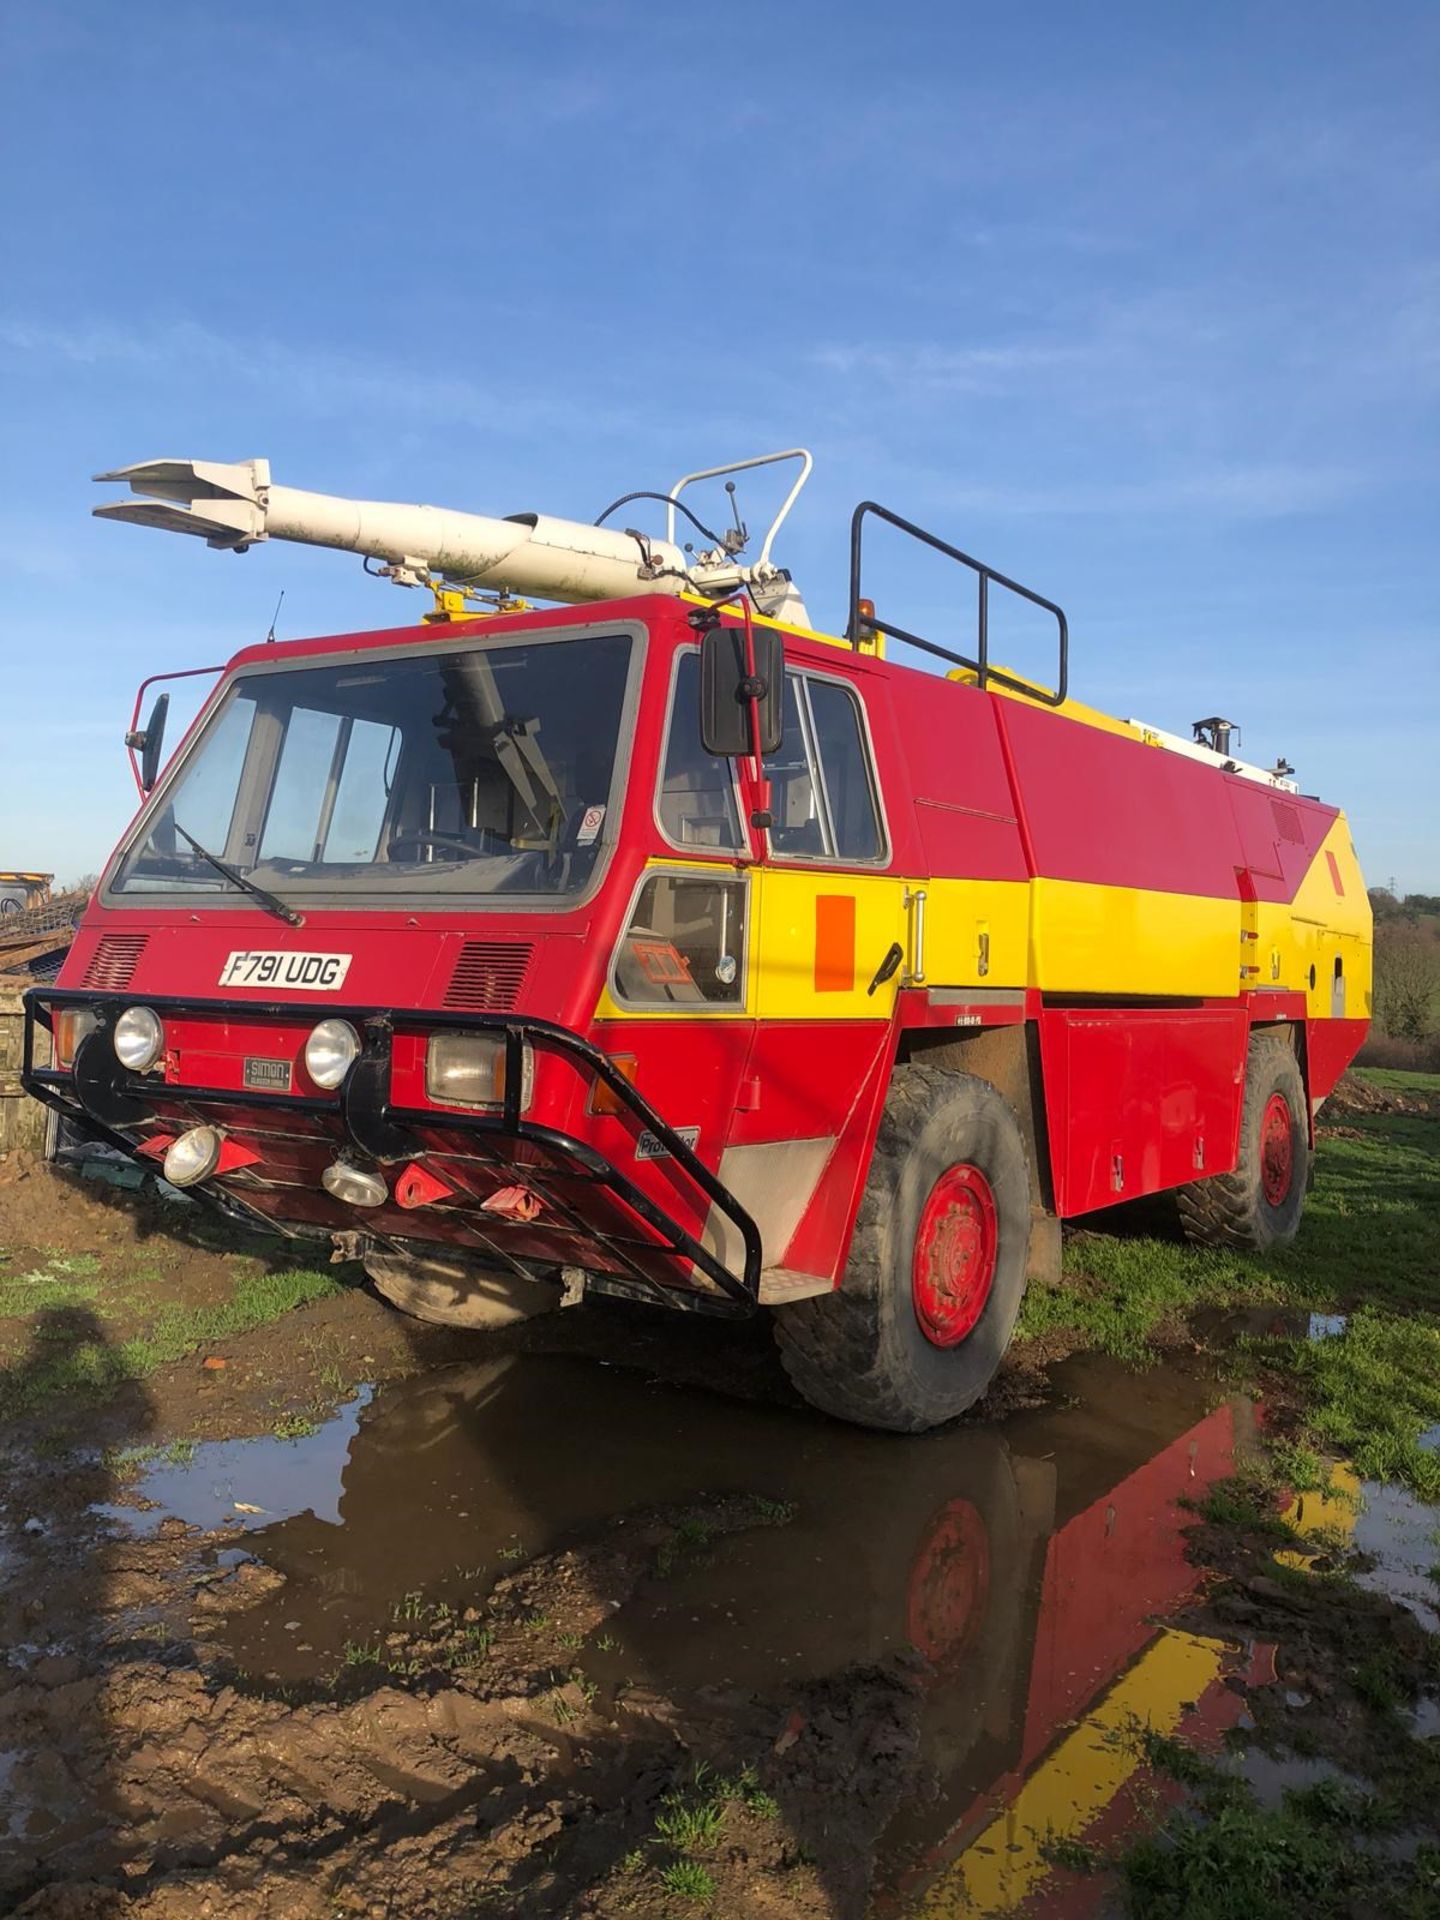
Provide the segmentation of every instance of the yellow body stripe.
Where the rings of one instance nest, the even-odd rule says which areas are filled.
[[[1145,1762],[1133,1734],[1137,1723],[1161,1733],[1172,1732],[1192,1704],[1219,1678],[1228,1649],[1224,1642],[1163,1628],[1145,1652],[1032,1772],[1016,1796],[976,1837],[922,1897],[914,1912],[925,1920],[1006,1914],[1018,1908],[1049,1875],[1046,1843],[1080,1836]]]

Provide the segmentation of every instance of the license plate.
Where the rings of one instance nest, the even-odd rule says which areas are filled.
[[[243,1084],[250,1089],[272,1091],[289,1091],[292,1083],[292,1067],[289,1061],[247,1057],[243,1064]]]
[[[337,991],[344,983],[352,958],[350,954],[263,951],[250,950],[230,952],[219,977],[219,985],[233,987],[277,987],[290,991],[323,992]]]

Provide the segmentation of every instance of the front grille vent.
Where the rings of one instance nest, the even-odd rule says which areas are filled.
[[[122,991],[129,986],[148,939],[146,934],[106,934],[101,936],[89,963],[82,983],[85,987],[109,991]]]
[[[517,1005],[533,953],[533,947],[530,943],[467,942],[462,949],[443,1002],[447,1010],[489,1012],[511,1011]]]

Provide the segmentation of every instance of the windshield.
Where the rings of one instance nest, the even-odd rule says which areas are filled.
[[[235,680],[204,733],[170,780],[145,834],[125,855],[111,891],[238,895],[238,888],[186,842],[184,835],[287,902],[307,895],[396,889],[407,894],[574,894],[587,885],[606,834],[633,640],[624,633],[380,658],[248,674]]]

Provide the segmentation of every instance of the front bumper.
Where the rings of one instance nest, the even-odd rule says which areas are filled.
[[[413,1012],[375,1007],[234,1002],[146,995],[143,1002],[161,1015],[314,1023],[318,1015],[348,1019],[362,1035],[363,1050],[338,1092],[322,1096],[178,1084],[128,1072],[114,1055],[109,1026],[138,996],[41,986],[27,991],[22,1083],[32,1096],[133,1155],[147,1133],[176,1114],[243,1116],[243,1124],[276,1125],[286,1116],[308,1116],[317,1138],[382,1164],[425,1159],[453,1139],[494,1184],[521,1182],[541,1199],[551,1241],[578,1251],[573,1261],[597,1290],[686,1309],[735,1315],[752,1313],[759,1300],[762,1252],[756,1223],[678,1132],[654,1109],[602,1051],[567,1027],[518,1015]],[[671,1212],[590,1142],[522,1116],[524,1048],[565,1059],[578,1074],[602,1085],[635,1124],[651,1135],[703,1205],[732,1221],[744,1250],[738,1275]],[[391,1097],[391,1052],[395,1036],[440,1028],[499,1032],[506,1048],[505,1091],[499,1112],[468,1113],[397,1105]],[[35,1028],[52,1029],[55,1011],[70,1005],[93,1009],[102,1023],[80,1045],[71,1071],[36,1065]],[[524,1237],[476,1205],[455,1210],[471,1246],[513,1270],[532,1275],[536,1256],[517,1253]],[[266,1209],[245,1201],[243,1187],[226,1184],[225,1200],[274,1225]],[[598,1249],[599,1271],[582,1256],[586,1248]],[[353,1215],[342,1226],[371,1225]]]

